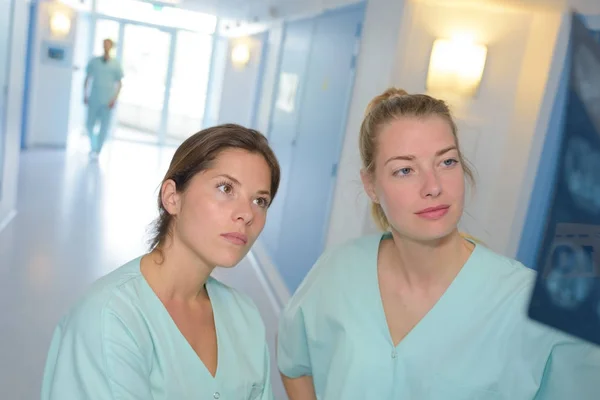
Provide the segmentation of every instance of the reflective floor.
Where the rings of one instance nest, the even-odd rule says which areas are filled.
[[[65,150],[31,150],[21,154],[18,214],[0,234],[0,277],[2,284],[0,292],[0,399],[34,400],[39,398],[44,363],[52,331],[60,318],[94,280],[146,251],[147,228],[156,214],[156,198],[158,186],[175,148],[159,149],[154,146],[121,141],[109,142],[97,162],[89,162],[86,143],[82,138]],[[258,306],[266,323],[273,364],[272,373],[276,399],[285,399],[274,359],[274,339],[277,317],[276,308],[265,287],[255,266],[246,258],[234,270],[215,270],[215,277],[251,296]]]

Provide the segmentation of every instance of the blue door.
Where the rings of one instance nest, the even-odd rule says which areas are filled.
[[[292,87],[297,79],[298,85],[294,103],[276,97],[270,139],[274,146],[283,168],[282,197],[275,200],[264,239],[276,265],[291,292],[295,291],[323,250],[328,224],[339,159],[345,131],[348,107],[353,87],[355,64],[364,12],[363,3],[328,12],[310,20],[295,22],[288,26],[284,44],[279,85],[279,94],[283,85]]]
[[[287,191],[293,154],[293,149],[296,142],[299,111],[297,104],[301,96],[301,91],[306,78],[306,73],[314,23],[314,19],[304,19],[286,24],[281,50],[280,77],[295,79],[298,84],[295,96],[287,101],[288,105],[275,104],[273,108],[269,133],[269,142],[277,156],[280,163],[282,178],[277,196],[270,208],[266,225],[261,238],[272,257],[276,258],[284,205],[287,198]],[[280,80],[279,85],[286,84]],[[293,108],[290,110],[290,102]]]

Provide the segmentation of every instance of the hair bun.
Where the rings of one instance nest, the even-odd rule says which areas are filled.
[[[405,90],[399,88],[391,87],[371,100],[366,109],[365,115],[368,115],[375,107],[384,102],[391,99],[409,95]]]

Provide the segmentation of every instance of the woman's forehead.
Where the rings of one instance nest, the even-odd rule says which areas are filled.
[[[395,120],[385,126],[379,134],[378,141],[379,153],[385,155],[392,153],[404,153],[415,156],[433,154],[456,144],[456,141],[451,126],[444,119],[437,117],[415,118],[408,117]]]

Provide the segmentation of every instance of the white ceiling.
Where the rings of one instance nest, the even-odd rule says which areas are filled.
[[[474,5],[485,6],[506,7],[525,10],[565,10],[570,7],[576,11],[585,14],[600,14],[600,0],[414,0],[418,2],[444,5],[453,4]]]
[[[329,8],[333,8],[348,4],[356,3],[361,0],[181,0],[179,6],[182,8],[204,12],[219,16],[224,18],[239,19],[245,21],[263,22],[284,17],[291,17],[308,14],[313,14]]]
[[[357,2],[361,0],[179,0],[179,7],[213,14],[223,18],[248,22],[262,23],[276,19],[314,14],[323,10]],[[451,4],[481,6],[506,7],[527,10],[557,10],[572,7],[579,12],[587,14],[600,14],[600,0],[411,0],[422,3],[446,5]],[[163,0],[167,1],[177,1],[175,0]]]

